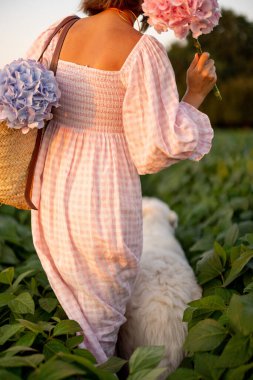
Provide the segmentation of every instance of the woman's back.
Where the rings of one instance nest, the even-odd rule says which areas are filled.
[[[117,27],[117,23],[109,17],[99,14],[89,18],[81,19],[73,25],[67,35],[61,51],[56,77],[61,90],[61,107],[54,110],[54,121],[71,128],[78,128],[84,131],[96,131],[107,133],[114,132],[123,133],[122,107],[126,89],[125,87],[129,70],[134,59],[149,37],[130,28],[128,24]]]
[[[113,71],[120,70],[129,54],[143,34],[134,29],[127,23],[120,21],[118,15],[113,12],[103,12],[93,16],[81,19],[72,26],[68,33],[61,51],[60,59],[77,63],[77,64],[105,70],[111,70]]]

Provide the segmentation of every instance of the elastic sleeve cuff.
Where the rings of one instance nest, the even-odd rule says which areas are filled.
[[[196,161],[202,160],[200,159],[209,152],[212,146],[212,140],[214,136],[214,131],[211,125],[209,117],[207,115],[188,103],[183,101],[180,102],[181,107],[183,107],[187,113],[191,115],[192,119],[196,126],[198,130],[198,135],[199,133],[197,145],[193,153],[188,159]]]

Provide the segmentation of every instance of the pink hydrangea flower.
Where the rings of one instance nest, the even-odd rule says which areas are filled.
[[[172,29],[177,37],[181,39],[186,37],[191,30],[194,38],[198,38],[202,34],[207,34],[211,32],[216,25],[217,27],[221,14],[217,0],[145,0],[142,4],[142,8],[144,12],[144,15],[149,17],[147,21],[159,34],[168,30],[168,29]]]

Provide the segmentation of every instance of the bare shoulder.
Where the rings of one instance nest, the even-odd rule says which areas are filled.
[[[115,22],[114,23],[105,16],[101,16],[98,14],[96,15],[82,18],[76,22],[72,28],[73,31],[87,33],[92,34],[95,36],[100,34],[102,39],[103,36],[110,37],[114,40],[118,39],[122,42],[129,41],[137,42],[141,38],[143,34],[129,25]]]
[[[67,60],[92,67],[108,70],[117,70],[121,68],[127,57],[144,34],[135,29],[129,24],[120,22],[117,17],[113,19],[99,17],[99,15],[95,15],[78,20],[71,28],[64,42],[61,54],[60,59]]]
[[[128,34],[124,34],[124,32],[120,37],[120,35],[118,36],[119,40],[123,41],[124,48],[126,51],[130,49],[131,50],[138,42],[142,37],[144,35],[136,30],[132,30],[134,31],[130,31]]]

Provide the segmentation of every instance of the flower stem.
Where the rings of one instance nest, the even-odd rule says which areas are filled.
[[[198,39],[194,39],[194,45],[196,49],[197,53],[201,55],[203,52],[201,46],[201,45]],[[215,85],[213,89],[214,95],[221,101],[222,101],[222,97],[218,88],[216,84]]]

